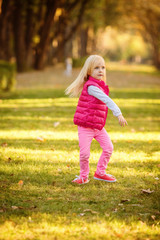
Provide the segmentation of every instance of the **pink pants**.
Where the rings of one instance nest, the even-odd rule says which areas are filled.
[[[106,168],[113,150],[113,145],[108,134],[104,128],[102,130],[98,130],[89,128],[86,128],[78,126],[79,145],[80,149],[80,177],[84,178],[88,178],[89,172],[89,165],[90,147],[91,143],[94,137],[98,142],[103,150],[103,151],[98,162],[97,167],[96,173],[100,175],[104,175],[105,173]]]

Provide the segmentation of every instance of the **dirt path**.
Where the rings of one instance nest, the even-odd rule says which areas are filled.
[[[48,88],[55,87],[59,88],[66,87],[75,79],[78,74],[80,70],[81,69],[74,69],[73,72],[72,76],[70,77],[65,76],[65,70],[63,66],[59,65],[55,67],[47,67],[45,70],[41,71],[33,71],[25,73],[18,73],[17,76],[17,87],[18,89],[23,88],[44,88],[44,87]],[[144,74],[140,73],[140,74],[129,72],[108,72],[107,75],[107,80],[108,84],[110,87],[121,88],[159,88],[160,86],[160,77],[148,74]]]

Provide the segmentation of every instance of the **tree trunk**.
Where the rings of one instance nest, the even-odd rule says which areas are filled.
[[[81,28],[80,31],[80,40],[79,55],[81,57],[83,57],[87,55],[87,50],[88,36],[88,28]]]
[[[20,0],[14,0],[14,12],[13,21],[14,43],[17,66],[17,70],[20,72],[24,72],[22,71],[26,70],[26,61],[25,56],[26,58],[25,40],[24,27],[24,22],[22,16],[23,10],[23,4],[24,2]]]
[[[32,43],[32,39],[34,34],[35,28],[35,16],[33,10],[33,8],[34,0],[28,0],[27,3],[27,7],[26,20],[26,24],[25,22],[26,26],[25,37],[26,55],[26,68],[29,69],[33,66],[33,54]]]
[[[45,63],[46,57],[47,46],[49,42],[50,38],[49,34],[50,32],[51,27],[53,23],[54,17],[57,7],[58,1],[56,1],[48,0],[47,5],[46,19],[45,20],[40,37],[40,42],[36,48],[35,63],[35,68],[38,69],[43,69]]]
[[[8,36],[10,33],[10,21],[11,5],[11,1],[9,0],[3,0],[1,7],[0,22],[0,49],[1,47],[0,55],[0,59],[7,60],[9,60],[10,52],[10,48]]]

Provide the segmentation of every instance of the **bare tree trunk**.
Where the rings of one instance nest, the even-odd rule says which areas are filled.
[[[78,16],[77,15],[77,19],[73,26],[71,28],[70,26],[70,31],[67,32],[62,40],[59,44],[55,52],[55,55],[57,55],[65,45],[72,37],[76,31],[79,27],[81,23],[82,19],[85,9],[86,5],[88,2],[88,0],[85,0],[81,1],[81,4]]]
[[[11,5],[11,1],[9,0],[3,0],[1,7],[0,22],[0,55],[0,59],[7,60],[9,60],[9,56],[11,55],[10,51],[9,38],[8,39],[10,32],[11,28],[10,27],[10,21]]]
[[[35,28],[35,18],[34,14],[33,9],[34,0],[28,0],[27,3],[26,20],[26,24],[25,22],[26,26],[25,37],[26,55],[26,65],[27,69],[31,68],[33,65],[33,54],[32,43],[32,39],[34,34]]]
[[[88,27],[86,28],[82,28],[80,31],[80,56],[82,57],[87,55],[87,50],[88,36]]]
[[[17,63],[17,69],[20,73],[21,72],[25,70],[26,70],[26,61],[25,56],[26,58],[25,40],[24,23],[22,15],[24,8],[23,10],[23,6],[24,2],[20,0],[14,0],[14,9],[13,22],[14,42],[15,52]]]
[[[37,47],[36,49],[35,62],[35,68],[37,69],[41,69],[45,66],[44,65],[46,58],[47,45],[48,45],[50,38],[49,34],[50,32],[51,27],[53,23],[54,17],[57,7],[58,1],[47,0],[47,5],[46,18],[45,20],[40,37],[40,42]]]

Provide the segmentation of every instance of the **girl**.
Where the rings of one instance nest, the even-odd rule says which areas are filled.
[[[74,124],[78,126],[78,130],[80,153],[80,176],[79,176],[71,182],[78,184],[83,184],[89,182],[88,178],[89,172],[89,166],[90,146],[94,137],[98,141],[102,149],[103,150],[97,165],[97,169],[94,175],[94,179],[109,182],[114,182],[117,180],[112,175],[104,173],[105,171],[113,150],[113,146],[108,134],[104,128],[108,112],[108,108],[113,111],[113,115],[117,117],[121,126],[127,125],[127,121],[126,121],[117,105],[108,97],[109,92],[109,88],[106,84],[106,76],[105,63],[104,59],[100,56],[96,55],[90,55],[87,59],[81,71],[76,79],[66,90],[66,94],[76,97],[81,93],[78,103],[74,117]]]

